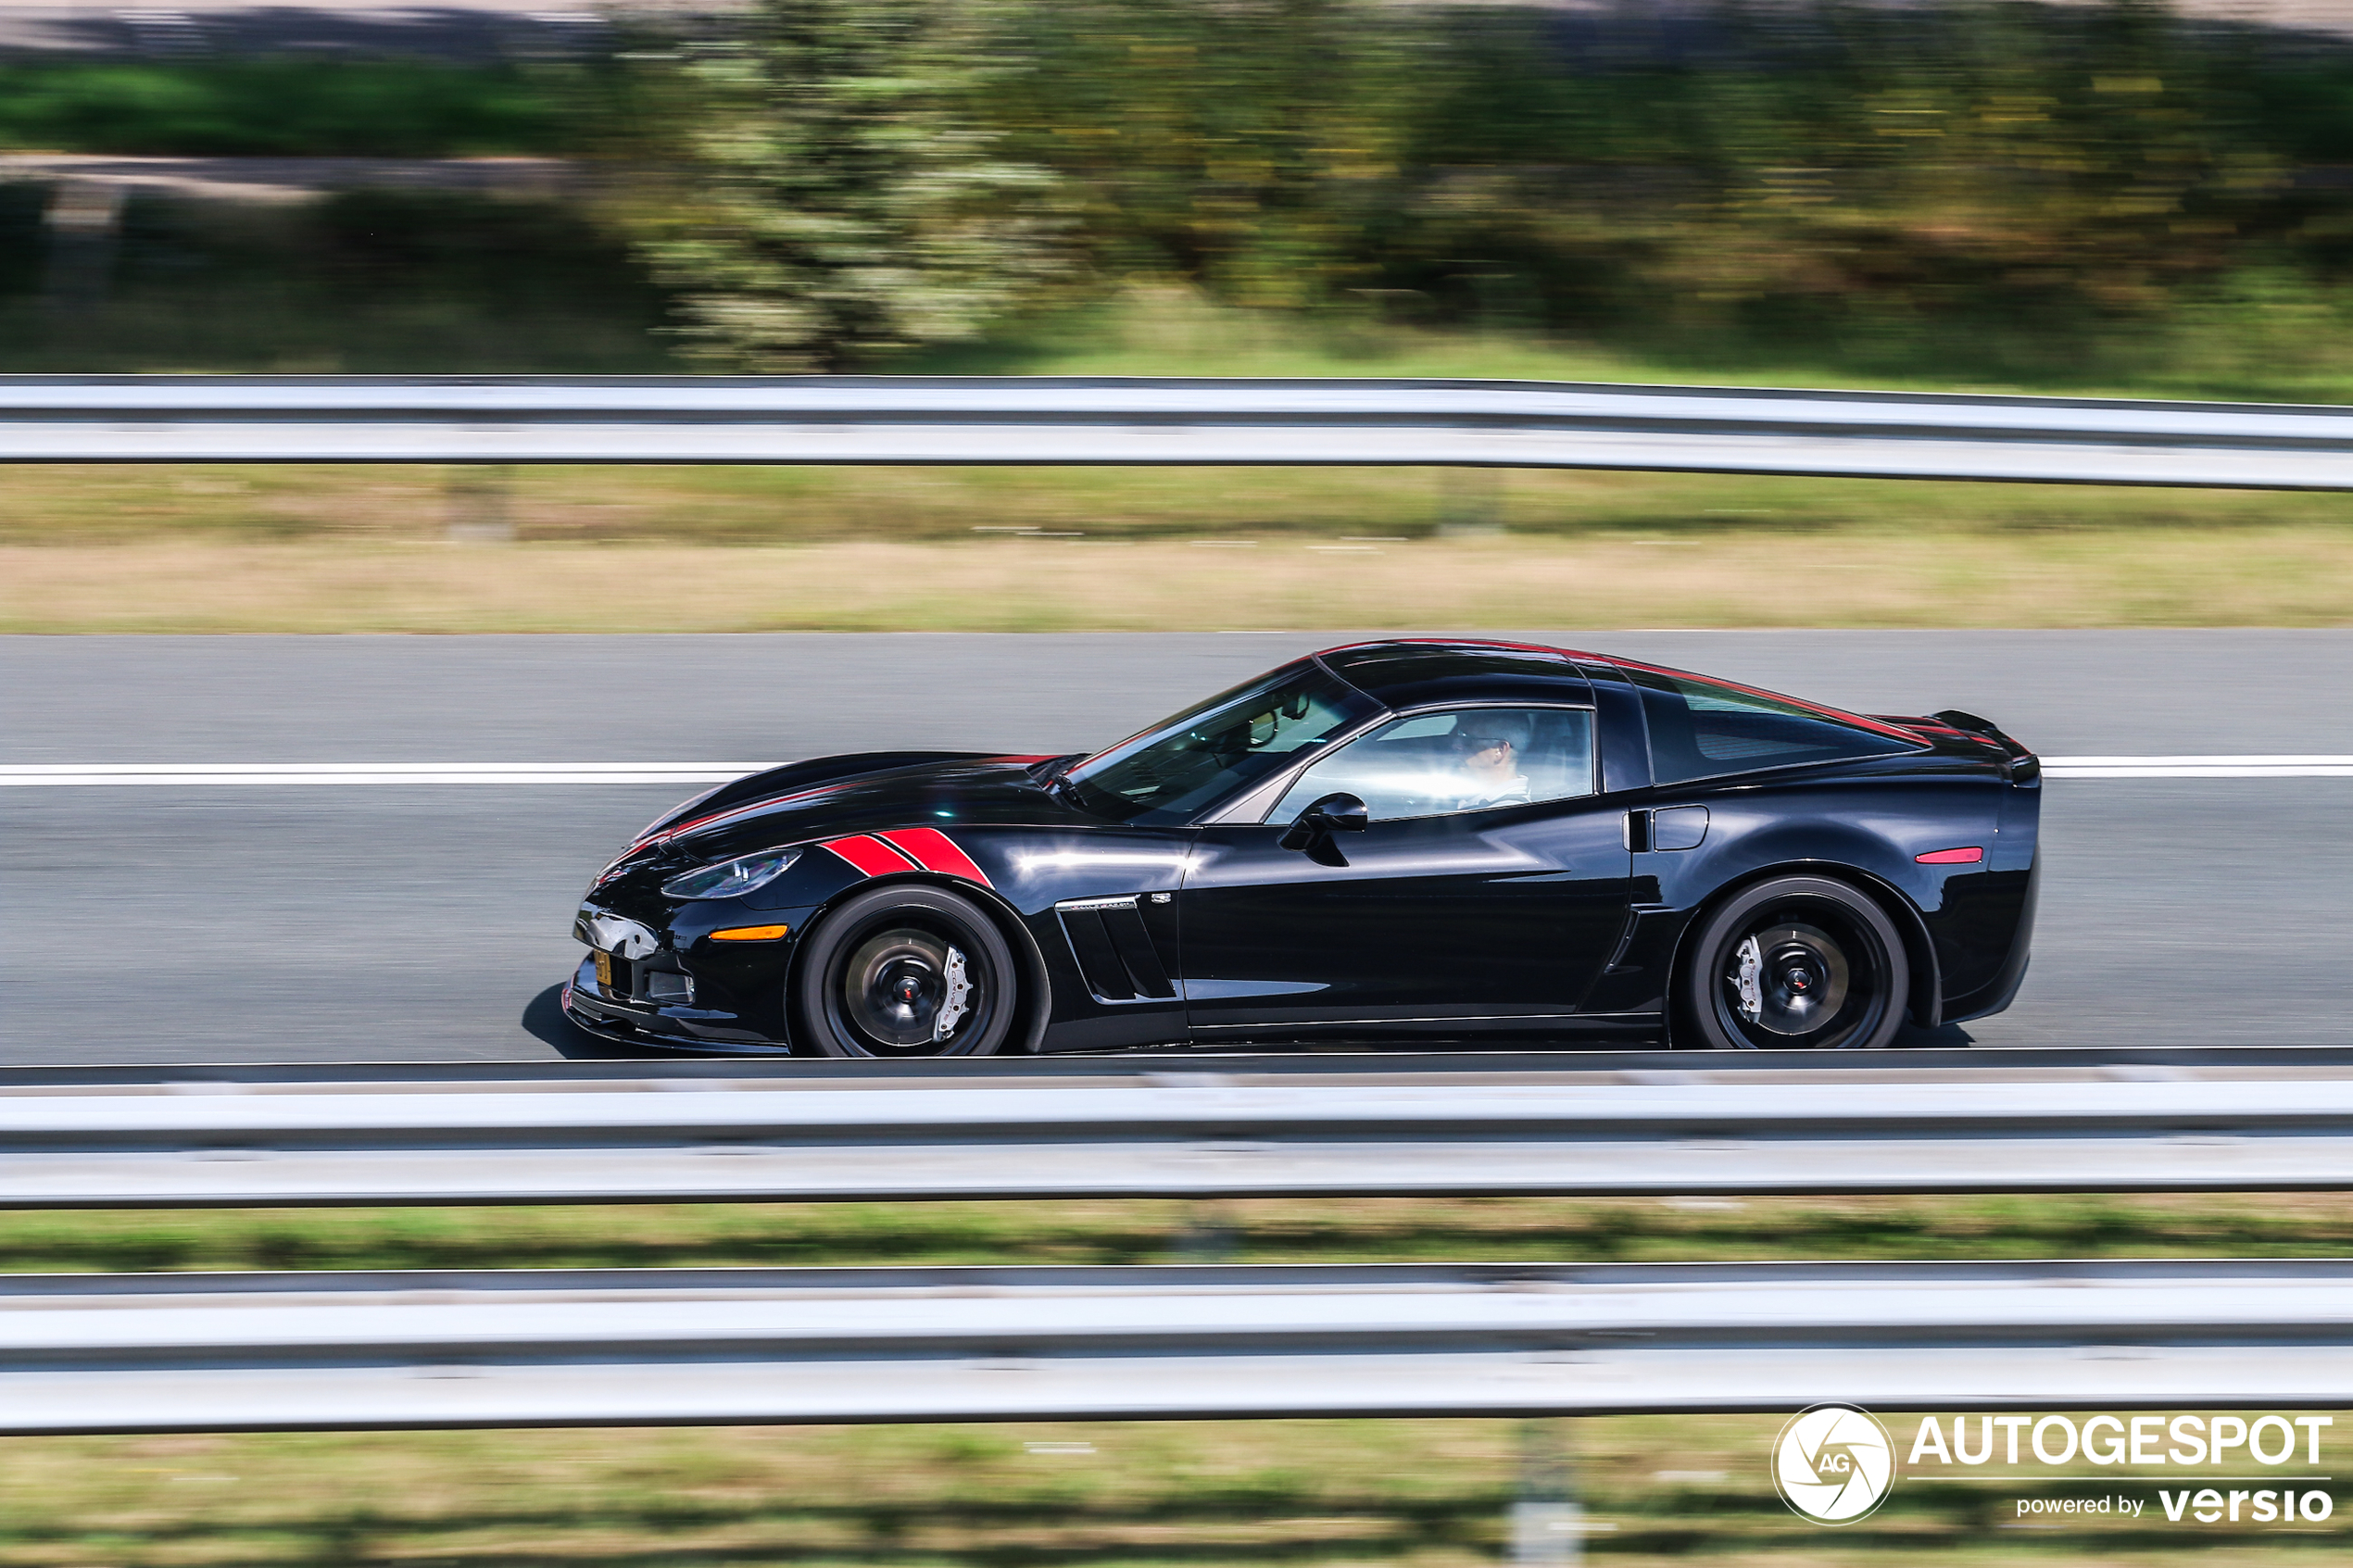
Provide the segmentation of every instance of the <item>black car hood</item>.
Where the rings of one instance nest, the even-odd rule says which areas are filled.
[[[761,787],[729,803],[711,797],[666,831],[671,853],[707,862],[799,841],[908,827],[1005,824],[1066,824],[1086,821],[1034,778],[1031,759],[974,754],[929,754],[930,759],[906,765],[903,754],[869,754],[792,765],[728,786],[730,793],[762,780]]]
[[[831,756],[782,764],[740,777],[680,804],[647,829],[641,838],[678,832],[681,828],[710,821],[735,807],[758,803],[804,792],[817,785],[926,764],[991,759],[992,753],[892,751]]]

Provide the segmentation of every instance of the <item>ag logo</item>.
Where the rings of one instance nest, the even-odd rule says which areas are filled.
[[[1776,1487],[1792,1511],[1819,1524],[1841,1525],[1865,1518],[1880,1505],[1894,1478],[1894,1446],[1884,1426],[1869,1412],[1850,1406],[1825,1403],[1801,1411],[1783,1427],[1773,1447],[1773,1466]]]

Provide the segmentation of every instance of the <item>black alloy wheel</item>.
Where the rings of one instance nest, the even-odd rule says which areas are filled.
[[[793,983],[793,1010],[802,1048],[827,1056],[894,1059],[988,1055],[1001,1048],[1012,1029],[1018,973],[1012,949],[992,921],[969,899],[943,889],[913,884],[875,887],[851,898],[828,915],[813,935]]]
[[[1742,891],[1706,919],[1693,937],[1677,990],[1678,1014],[1703,1047],[1721,1049],[1871,1049],[1886,1047],[1901,1028],[1908,997],[1908,965],[1901,937],[1882,908],[1849,884],[1824,877],[1794,876],[1772,880]]]

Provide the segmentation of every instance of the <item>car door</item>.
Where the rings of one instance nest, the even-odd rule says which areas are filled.
[[[1397,717],[1308,767],[1259,822],[1210,822],[1198,834],[1178,897],[1183,944],[1182,987],[1189,1027],[1202,1036],[1297,1028],[1372,1033],[1539,1026],[1571,1016],[1622,935],[1630,893],[1621,805],[1596,797],[1592,711],[1585,708],[1463,705]],[[1369,823],[1303,850],[1281,842],[1302,807],[1336,793],[1364,800]],[[1500,779],[1472,774],[1495,754],[1469,748],[1507,730],[1520,738],[1518,767]]]

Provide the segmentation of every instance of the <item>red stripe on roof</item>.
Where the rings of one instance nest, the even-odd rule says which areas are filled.
[[[919,869],[917,862],[903,852],[874,836],[861,834],[825,842],[821,847],[833,852],[867,876],[876,876]]]
[[[1550,646],[1488,638],[1425,635],[1378,638],[1325,648],[1308,657],[1320,659],[1329,654],[1359,648],[1403,645],[1429,645],[1471,647],[1497,648],[1516,651],[1533,651],[1567,655],[1567,650]]]
[[[876,836],[913,858],[926,870],[975,882],[984,886],[993,886],[981,868],[947,835],[935,828],[920,827],[887,832]]]

